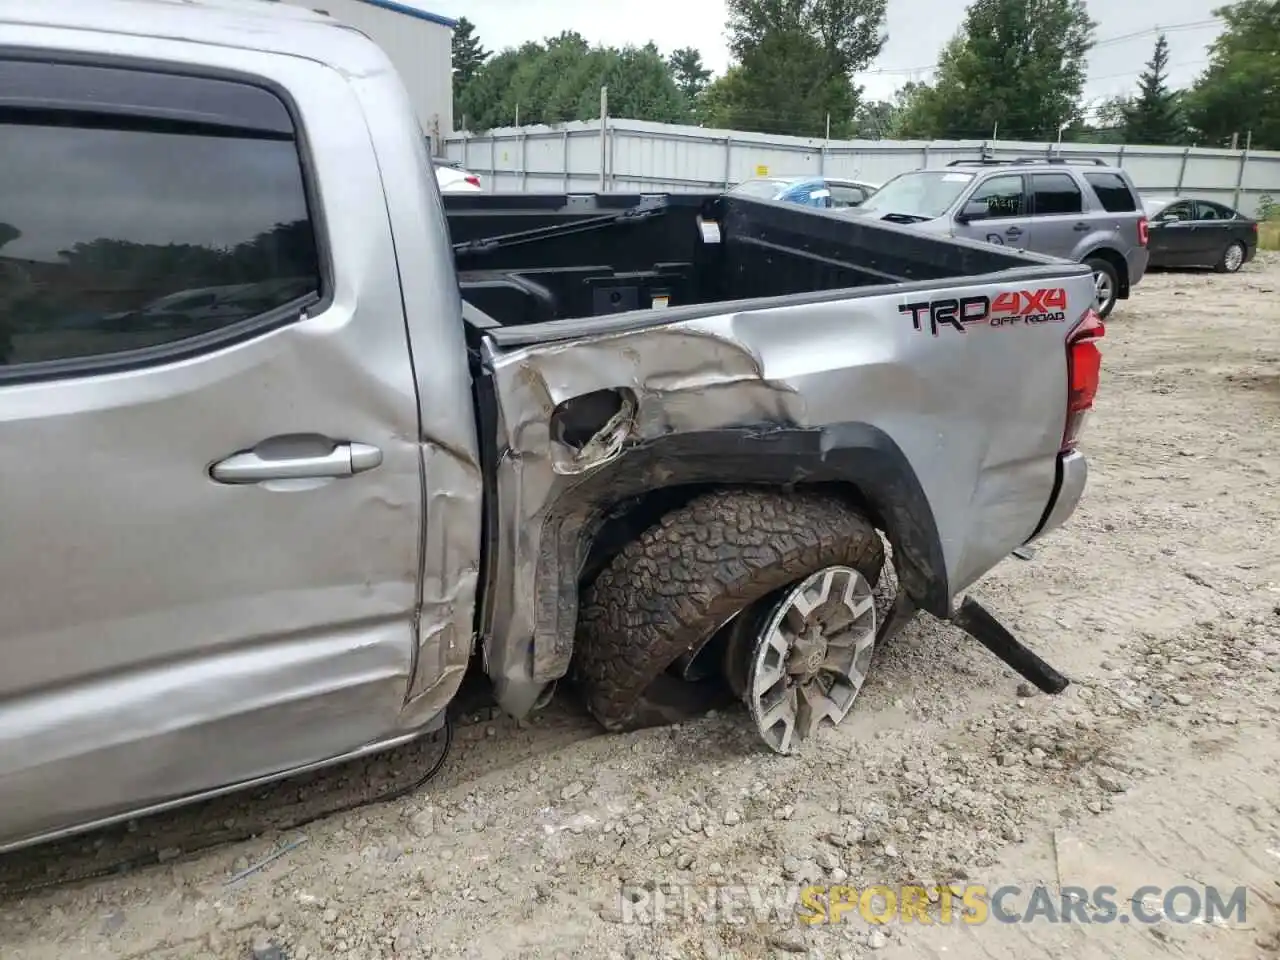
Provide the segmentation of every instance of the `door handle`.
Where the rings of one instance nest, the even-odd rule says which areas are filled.
[[[209,473],[215,481],[227,484],[254,484],[267,481],[289,479],[339,478],[352,476],[375,468],[381,464],[384,455],[378,447],[355,442],[336,444],[327,455],[267,458],[252,450],[235,454],[213,465]]]
[[[1083,222],[1078,222],[1073,226],[1073,230],[1079,232],[1083,232],[1089,229],[1089,225]]]
[[[1012,237],[1017,237],[1021,235],[1023,231],[1019,228],[1015,226],[1011,226],[1006,231],[1006,235]]]

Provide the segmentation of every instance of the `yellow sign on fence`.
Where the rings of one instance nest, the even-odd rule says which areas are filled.
[[[769,174],[769,169],[767,165],[756,165],[755,174],[758,177],[767,177]]]

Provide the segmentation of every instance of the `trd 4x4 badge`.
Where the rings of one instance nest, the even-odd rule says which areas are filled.
[[[995,326],[1019,323],[1029,324],[1065,322],[1067,301],[1065,288],[1044,288],[1046,289],[1003,292],[996,297],[990,307],[990,325]]]
[[[1065,288],[1043,288],[1038,290],[1008,291],[998,294],[994,300],[984,295],[916,302],[898,305],[900,313],[911,314],[914,330],[921,331],[927,321],[932,336],[938,336],[941,327],[949,326],[963,333],[969,325],[984,323],[994,326],[1064,322],[1067,303]]]

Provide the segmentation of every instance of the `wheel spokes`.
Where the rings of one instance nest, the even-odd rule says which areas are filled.
[[[849,567],[829,567],[810,576],[788,591],[758,634],[751,665],[748,700],[759,733],[773,751],[789,753],[795,743],[814,735],[825,720],[839,724],[851,709],[865,679],[872,655],[877,629],[877,616],[872,588],[861,572]]]

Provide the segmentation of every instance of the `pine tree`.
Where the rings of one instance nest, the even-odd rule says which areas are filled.
[[[490,51],[483,48],[476,33],[475,25],[463,16],[458,20],[453,32],[452,41],[452,68],[456,95],[469,84],[486,61],[490,56]]]
[[[997,133],[1002,138],[1027,140],[1054,139],[1061,125],[1077,119],[1094,28],[1085,0],[972,0],[959,31],[943,49],[933,83],[916,87],[901,115],[899,135],[914,138],[983,138]]]
[[[686,98],[691,110],[696,103],[698,96],[705,90],[710,81],[712,72],[704,66],[700,51],[691,47],[675,50],[668,59],[668,66],[678,87]]]
[[[1169,89],[1167,83],[1169,49],[1165,35],[1161,34],[1157,39],[1153,54],[1139,78],[1138,94],[1123,110],[1124,139],[1127,143],[1154,145],[1177,145],[1185,142],[1187,135],[1186,123],[1183,117],[1178,93]]]

